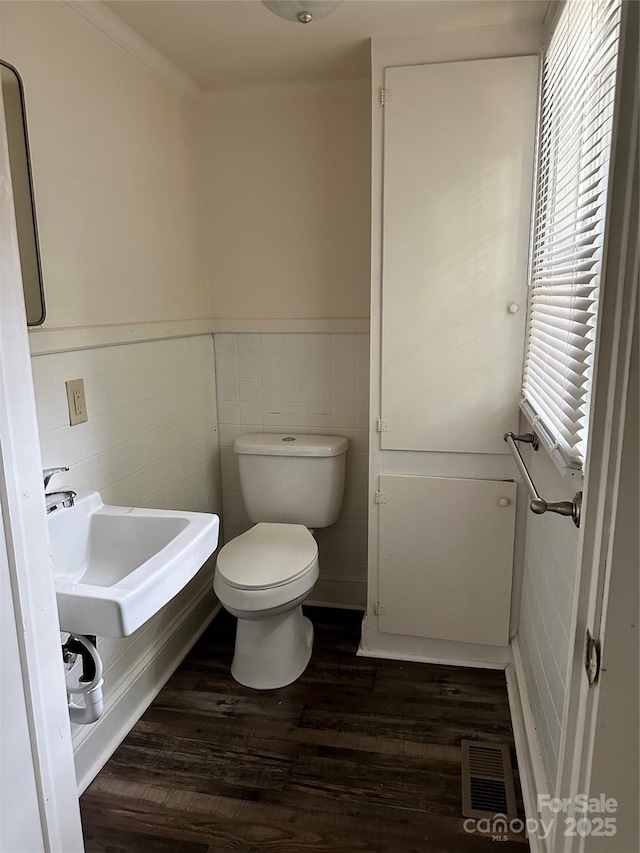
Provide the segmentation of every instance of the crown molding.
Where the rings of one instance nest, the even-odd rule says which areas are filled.
[[[211,90],[203,93],[202,100],[204,104],[269,102],[278,101],[305,100],[346,97],[369,97],[371,90],[371,79],[351,79],[330,82],[262,84],[230,87],[223,90]]]
[[[97,30],[109,41],[120,48],[136,60],[172,90],[193,104],[199,100],[202,94],[200,87],[184,72],[153,47],[98,0],[65,0],[67,6]]]

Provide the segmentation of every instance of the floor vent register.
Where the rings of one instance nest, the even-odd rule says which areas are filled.
[[[508,821],[517,818],[517,809],[509,749],[509,745],[467,740],[461,740],[462,757],[462,812],[464,816],[478,818],[493,817],[497,814],[504,815]]]

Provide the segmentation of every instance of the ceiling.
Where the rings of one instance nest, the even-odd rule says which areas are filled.
[[[373,36],[397,35],[524,22],[541,22],[549,0],[347,0],[327,18],[305,25],[283,20],[269,11],[257,0],[106,0],[105,5],[148,42],[187,74],[204,90],[219,90],[234,86],[264,83],[322,82],[369,77],[369,38]]]

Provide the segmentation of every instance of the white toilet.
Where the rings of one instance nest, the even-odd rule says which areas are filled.
[[[327,527],[337,521],[343,498],[347,438],[332,436],[277,434],[249,434],[236,439],[234,449],[238,457],[241,489],[247,513],[254,527],[226,544],[219,553],[214,580],[214,590],[225,609],[238,618],[236,641],[231,671],[234,678],[243,685],[257,689],[274,689],[292,683],[303,673],[310,659],[313,641],[313,625],[303,614],[301,605],[311,592],[318,577],[318,546],[309,528]]]

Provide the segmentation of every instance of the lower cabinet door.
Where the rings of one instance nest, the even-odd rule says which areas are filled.
[[[516,483],[504,481],[397,475],[380,476],[381,494],[379,536],[379,627],[382,632],[497,646],[508,646],[514,542]]]

